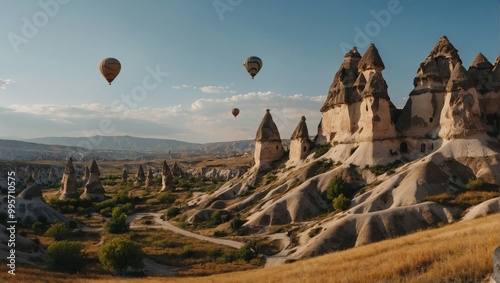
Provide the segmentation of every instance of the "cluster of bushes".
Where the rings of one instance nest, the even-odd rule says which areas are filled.
[[[61,213],[65,214],[69,214],[76,213],[80,215],[90,214],[92,211],[91,206],[92,208],[92,200],[88,198],[82,199],[76,198],[78,199],[69,199],[61,200],[55,197],[50,199],[48,204],[53,208]]]
[[[228,250],[223,252],[220,248],[216,248],[208,250],[206,254],[213,261],[219,263],[230,263],[239,260],[243,260],[249,262],[257,258],[261,252],[261,248],[260,244],[256,241],[251,241],[253,242],[248,243],[242,247],[238,250]]]
[[[385,165],[376,165],[369,168],[370,172],[378,176],[379,175],[381,175],[387,172],[389,175],[394,173],[394,169],[402,165],[403,163],[402,161],[398,160],[397,160],[393,162]]]
[[[321,157],[323,155],[330,149],[330,144],[325,144],[327,145],[319,145],[316,150],[316,151],[313,156],[315,158]]]
[[[350,184],[343,179],[339,176],[337,176],[331,180],[328,187],[327,192],[327,199],[332,202],[334,210],[341,211],[345,210],[349,207],[353,193],[353,191]]]
[[[135,208],[134,199],[128,197],[128,190],[121,190],[111,198],[100,202],[95,205],[95,209],[100,212],[101,216],[109,217],[115,207],[121,207],[122,211],[127,214],[131,214],[135,212]]]
[[[129,231],[129,225],[126,221],[126,215],[121,207],[115,207],[112,212],[111,219],[106,223],[105,228],[107,232],[115,234]]]

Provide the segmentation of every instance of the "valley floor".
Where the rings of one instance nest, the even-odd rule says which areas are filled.
[[[486,282],[492,271],[493,265],[493,251],[499,245],[498,228],[499,215],[495,214],[484,218],[459,222],[439,228],[422,231],[406,236],[329,254],[315,258],[300,261],[275,267],[215,275],[206,277],[179,277],[175,278],[159,277],[118,279],[102,275],[89,275],[81,276],[47,272],[36,269],[20,267],[17,273],[15,280],[6,273],[6,267],[2,264],[0,278],[1,282],[71,282],[75,283],[82,282],[180,282],[184,283],[197,282],[299,282]]]

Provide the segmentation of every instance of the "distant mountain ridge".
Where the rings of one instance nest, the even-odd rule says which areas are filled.
[[[23,141],[49,145],[76,146],[83,147],[89,149],[100,149],[123,150],[159,151],[177,150],[183,148],[199,145],[198,144],[169,139],[143,138],[128,136],[104,136],[96,135],[98,136],[84,137],[48,137],[27,139],[21,140]]]
[[[255,140],[248,140],[199,144],[167,139],[141,138],[129,136],[95,136],[91,137],[50,137],[19,140],[4,140],[0,139],[0,160],[65,160],[71,156],[76,160],[88,160],[94,158],[100,160],[145,159],[152,159],[169,157],[181,155],[202,155],[225,156],[253,152],[255,145]],[[284,140],[285,145],[289,140]]]

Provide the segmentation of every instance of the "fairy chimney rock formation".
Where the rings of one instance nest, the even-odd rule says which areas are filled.
[[[101,183],[100,178],[100,172],[98,168],[97,164],[95,160],[93,160],[89,171],[89,175],[88,180],[84,188],[85,189],[83,194],[82,194],[80,198],[89,198],[93,200],[100,200],[105,199],[105,191]]]
[[[30,175],[26,181],[27,186],[26,187],[17,197],[27,200],[42,200],[43,202],[43,196],[42,191],[39,185],[35,183],[35,180]]]
[[[61,183],[61,188],[60,190],[61,194],[59,198],[59,199],[63,200],[68,199],[75,199],[79,197],[79,195],[77,191],[77,181],[75,175],[75,171],[72,158],[70,157],[65,167]]]
[[[128,180],[128,173],[126,168],[124,168],[122,172],[122,183],[126,183]]]
[[[478,133],[484,133],[484,126],[481,121],[480,116],[481,115],[479,105],[478,96],[472,80],[463,66],[459,63],[455,65],[446,88],[446,92],[443,109],[441,113],[440,123],[441,127],[439,132],[439,136],[444,139],[461,138]]]
[[[162,187],[161,191],[172,190],[173,188],[173,177],[169,167],[166,161],[163,162],[162,175]]]
[[[308,155],[310,151],[311,143],[306,122],[306,119],[303,115],[296,128],[293,133],[291,138],[290,149],[290,160],[300,160],[305,159]]]
[[[355,47],[346,54],[344,61],[335,75],[329,90],[327,99],[321,110],[322,114],[321,133],[328,143],[336,142],[345,143],[364,141],[370,141],[395,137],[396,131],[392,120],[391,111],[392,104],[387,91],[387,85],[382,75],[385,66],[374,44],[371,44],[362,58]]]
[[[271,162],[278,160],[283,156],[284,152],[279,132],[277,127],[273,120],[269,109],[266,109],[266,112],[260,124],[256,134],[256,139],[254,159],[257,167],[264,167],[269,166]]]
[[[136,180],[134,184],[137,186],[140,186],[144,184],[146,178],[145,175],[142,165],[139,165],[139,167],[138,171],[136,175]]]
[[[153,171],[150,167],[149,169],[146,177],[145,186],[147,187],[151,187],[153,184],[154,179],[153,172]]]
[[[181,168],[177,163],[178,162],[174,162],[174,164],[172,170],[172,174],[174,177],[181,178],[183,177],[183,170]]]
[[[47,184],[51,186],[52,186],[57,183],[57,178],[55,173],[54,168],[51,167],[49,170],[49,172],[47,178]]]
[[[401,115],[396,124],[397,129],[401,132],[403,136],[414,138],[438,137],[437,136],[439,130],[441,113],[443,107],[446,88],[449,79],[455,65],[462,62],[458,54],[458,50],[452,45],[446,36],[441,36],[440,40],[435,44],[428,57],[421,63],[414,80],[414,88],[411,92],[406,104],[403,109]]]

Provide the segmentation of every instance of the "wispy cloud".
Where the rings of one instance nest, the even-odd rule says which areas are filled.
[[[194,86],[185,84],[181,84],[179,85],[172,85],[171,87],[176,90],[188,89],[199,90],[203,93],[214,94],[237,94],[238,92],[234,90],[230,89],[230,87],[228,86],[199,86]]]
[[[236,94],[237,92],[233,90],[230,90],[228,86],[205,86],[198,88],[204,93],[209,93],[214,94],[225,93]]]
[[[269,92],[254,92],[250,93],[233,95],[223,98],[207,98],[199,99],[186,106],[179,105],[168,107],[143,107],[122,111],[103,104],[59,105],[52,104],[24,105],[12,105],[8,107],[0,107],[0,120],[15,120],[20,126],[8,131],[14,136],[32,137],[49,136],[85,136],[98,134],[111,135],[126,135],[163,138],[170,138],[201,143],[206,142],[238,140],[255,138],[255,133],[267,108],[271,109],[272,116],[279,129],[282,138],[289,138],[300,119],[302,115],[306,116],[310,133],[314,134],[321,115],[319,110],[326,97],[324,96],[286,95]],[[102,123],[105,119],[112,124],[105,129],[112,129],[107,132],[100,132]],[[237,118],[232,117],[231,110],[237,106],[241,112]]]
[[[0,79],[0,89],[6,89],[9,84],[10,84],[14,82],[10,79]]]
[[[172,88],[177,90],[182,89],[196,89],[197,87],[184,84],[180,84],[182,85],[173,85],[171,86]]]

